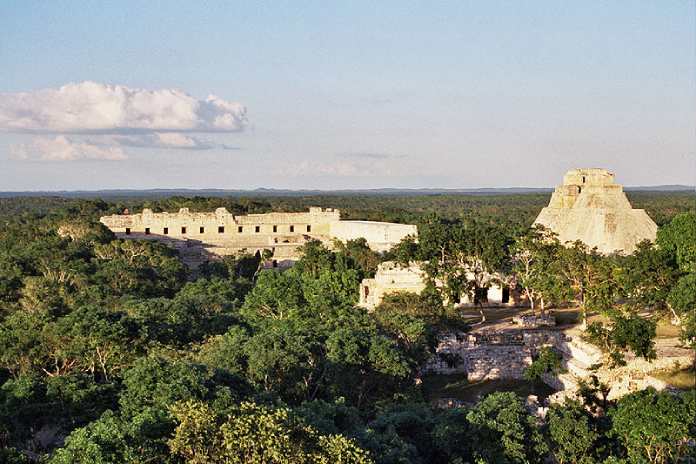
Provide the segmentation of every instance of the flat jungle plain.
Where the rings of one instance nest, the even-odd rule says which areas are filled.
[[[96,197],[16,196],[0,198],[0,462],[99,463],[300,463],[427,463],[581,463],[694,462],[696,458],[696,392],[690,382],[694,370],[684,365],[674,377],[681,379],[668,391],[644,390],[610,402],[602,397],[602,385],[587,384],[578,399],[551,406],[543,418],[532,413],[515,391],[488,391],[479,401],[449,409],[437,408],[427,386],[439,382],[422,378],[420,368],[433,353],[440,332],[470,330],[473,322],[444,301],[437,292],[386,301],[372,313],[356,307],[358,284],[385,260],[433,260],[440,253],[477,253],[508,272],[514,272],[516,255],[538,213],[549,201],[550,193],[489,194],[389,193],[204,196],[194,193],[172,196],[134,193]],[[659,226],[657,246],[645,246],[629,257],[575,256],[566,269],[577,265],[604,277],[600,285],[586,284],[598,296],[587,309],[598,318],[587,338],[605,352],[607,362],[621,363],[626,355],[654,360],[656,339],[665,331],[685,347],[694,347],[696,193],[688,191],[628,191],[633,208],[643,208]],[[303,257],[288,271],[265,270],[259,256],[241,254],[201,266],[194,272],[183,265],[174,251],[159,243],[119,240],[99,222],[99,216],[149,208],[158,211],[211,211],[221,206],[236,214],[303,211],[312,206],[340,208],[344,218],[418,224],[420,243],[405,242],[386,254],[375,253],[358,240],[332,250],[314,243],[305,246]],[[553,279],[559,308],[572,308],[580,299],[569,282]],[[529,383],[558,368],[553,353],[544,353],[528,370]],[[672,324],[675,307],[681,320]],[[562,265],[567,255],[557,250]]]

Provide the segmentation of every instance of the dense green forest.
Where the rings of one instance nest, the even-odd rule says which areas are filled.
[[[552,407],[543,422],[526,410],[524,399],[508,392],[494,393],[467,407],[445,410],[431,407],[420,385],[420,368],[433,351],[439,330],[467,329],[454,308],[441,303],[451,297],[477,288],[461,270],[461,261],[474,257],[485,271],[517,272],[531,299],[549,306],[570,300],[584,310],[605,313],[613,324],[589,326],[588,332],[610,352],[617,365],[627,351],[649,359],[654,355],[654,320],[637,315],[641,310],[680,318],[684,343],[696,341],[696,198],[693,193],[635,193],[629,195],[634,207],[645,208],[661,227],[657,247],[646,244],[630,257],[603,257],[577,244],[565,249],[543,230],[529,228],[549,195],[324,196],[261,198],[126,198],[99,200],[34,197],[0,198],[0,462],[97,463],[542,463],[552,456],[558,463],[593,463],[692,462],[696,457],[696,389],[673,393],[645,390],[612,402],[600,400],[602,385],[585,385],[583,399]],[[310,206],[340,207],[344,217],[418,223],[420,241],[405,240],[386,255],[377,255],[358,239],[332,251],[314,241],[305,246],[302,259],[288,271],[264,270],[259,257],[243,255],[204,265],[194,274],[179,261],[176,252],[159,243],[119,240],[97,221],[100,215],[144,208],[208,210],[223,206],[235,213],[303,210]],[[384,259],[425,261],[428,275],[446,283],[441,289],[431,285],[422,295],[388,300],[373,313],[356,307],[358,285]],[[554,362],[541,360],[534,369],[551,370]]]

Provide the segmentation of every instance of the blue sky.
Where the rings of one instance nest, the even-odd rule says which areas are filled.
[[[410,2],[406,1],[142,2],[12,1],[0,4],[0,190],[184,187],[201,188],[320,188],[550,186],[559,183],[565,170],[575,167],[605,167],[615,171],[618,181],[627,185],[696,184],[696,41],[694,1],[547,2],[543,1]],[[100,98],[140,111],[136,122],[125,110],[97,127],[89,124],[101,114]],[[170,109],[184,103],[180,119],[164,121]],[[201,111],[211,93],[217,100]],[[133,103],[139,96],[147,97],[147,105]],[[46,122],[46,107],[50,109],[53,123]],[[216,125],[218,115],[229,123]]]

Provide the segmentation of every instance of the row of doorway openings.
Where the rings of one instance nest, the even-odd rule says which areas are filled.
[[[219,225],[217,229],[219,234],[225,233],[225,227]],[[187,234],[187,227],[182,225],[181,230],[181,234]],[[169,235],[169,228],[164,226],[163,231],[163,235]],[[238,226],[237,233],[244,233],[244,226]],[[261,233],[260,226],[254,226],[254,233]],[[295,232],[295,226],[290,224],[289,229],[290,234]],[[151,234],[151,228],[147,227],[144,232],[146,236]],[[131,235],[131,228],[125,228],[125,235]],[[311,234],[311,225],[306,225],[306,232]],[[273,229],[273,233],[278,233],[278,226],[274,224]],[[201,226],[199,230],[200,235],[205,233],[205,228]]]

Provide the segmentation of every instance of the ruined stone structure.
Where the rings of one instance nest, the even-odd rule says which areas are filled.
[[[626,366],[616,367],[606,363],[606,357],[599,348],[583,340],[580,332],[574,329],[568,330],[537,329],[533,330],[520,329],[503,331],[471,333],[451,333],[440,336],[436,352],[421,370],[425,373],[446,374],[466,374],[469,381],[504,379],[522,379],[525,370],[543,347],[551,347],[562,356],[562,372],[555,374],[543,374],[542,379],[548,385],[558,391],[548,398],[548,402],[562,402],[567,398],[575,398],[579,393],[581,384],[596,376],[599,382],[609,386],[607,398],[613,400],[630,393],[650,387],[660,390],[669,388],[667,384],[651,375],[656,371],[673,369],[675,365],[685,366],[693,363],[693,353],[686,348],[674,354],[649,361],[628,354]]]
[[[419,294],[426,288],[426,281],[424,272],[417,263],[412,263],[408,266],[403,266],[391,261],[387,261],[380,264],[374,278],[370,279],[363,279],[360,286],[359,306],[369,309],[374,309],[381,302],[385,295],[392,293],[405,292]]]
[[[521,379],[526,368],[531,364],[534,357],[543,346],[556,346],[566,342],[566,337],[562,332],[546,330],[519,331],[487,333],[454,333],[441,336],[435,354],[425,366],[424,371],[445,374],[466,373],[468,380],[473,381],[503,379]]]
[[[419,263],[413,262],[406,266],[391,261],[387,261],[380,264],[374,278],[370,279],[363,279],[360,288],[359,306],[372,310],[381,302],[385,295],[392,293],[406,292],[419,294],[426,288],[426,276]],[[499,283],[502,279],[496,279],[490,278],[486,288],[480,290],[477,296],[481,301],[473,301],[467,294],[463,295],[457,305],[461,307],[473,306],[479,304],[486,306],[515,306],[521,303],[520,295],[514,289]],[[435,284],[441,285],[440,281]]]
[[[562,243],[580,240],[590,247],[596,247],[601,253],[608,254],[615,252],[629,254],[635,250],[637,244],[644,240],[655,241],[657,226],[644,210],[632,208],[621,185],[614,183],[614,174],[605,169],[571,169],[565,174],[562,185],[556,188],[547,207],[543,208],[535,222],[548,228],[555,232]]]
[[[142,213],[105,216],[99,220],[120,238],[160,240],[179,250],[185,262],[193,267],[214,257],[237,254],[243,250],[252,253],[268,250],[272,252],[272,266],[277,267],[287,267],[299,258],[298,249],[309,240],[319,240],[329,246],[336,240],[345,241],[364,237],[371,248],[376,251],[385,251],[408,235],[417,235],[417,227],[413,225],[366,221],[341,221],[339,209],[311,207],[308,212],[252,214],[235,216],[224,208],[218,208],[213,212],[195,213],[184,207],[176,213],[155,213],[149,209],[144,209]]]

